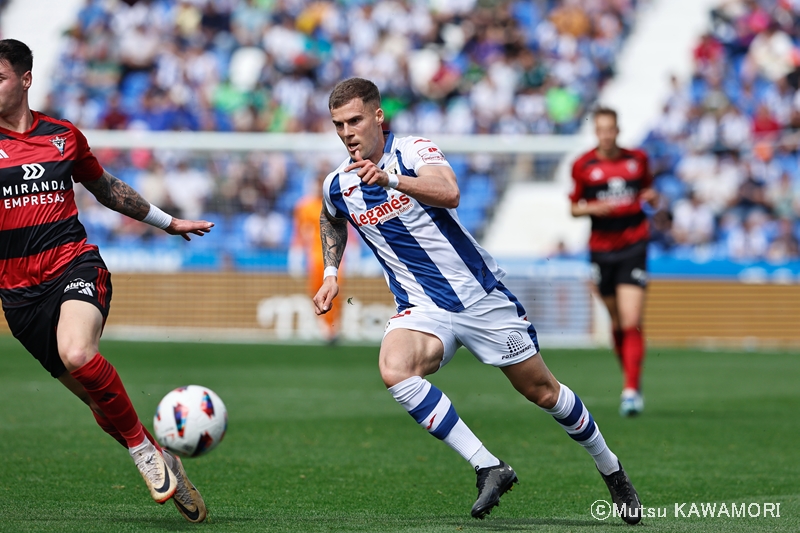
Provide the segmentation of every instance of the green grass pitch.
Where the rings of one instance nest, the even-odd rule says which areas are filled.
[[[149,428],[158,399],[174,387],[197,382],[216,390],[229,409],[229,432],[218,448],[205,457],[185,461],[187,471],[205,497],[209,510],[209,521],[198,526],[184,522],[170,502],[161,507],[150,500],[143,483],[124,450],[96,426],[87,408],[44,372],[13,338],[0,336],[0,531],[109,532],[220,531],[498,532],[543,531],[566,532],[625,531],[618,517],[599,522],[590,515],[590,505],[609,495],[589,456],[548,416],[516,394],[498,370],[480,364],[464,351],[431,380],[450,396],[459,413],[492,451],[515,467],[521,481],[485,521],[474,520],[468,515],[476,493],[474,472],[456,453],[421,430],[385,390],[378,375],[376,347],[347,347],[103,342],[102,352],[117,367],[139,413]],[[800,356],[796,353],[717,353],[650,349],[645,374],[646,412],[637,419],[622,419],[617,415],[620,374],[613,356],[608,350],[544,350],[545,359],[555,375],[580,395],[635,482],[645,506],[655,509],[656,517],[643,519],[643,531],[709,532],[800,531]],[[780,503],[780,516],[703,518],[690,513],[692,503],[745,504],[753,514],[767,503]],[[674,517],[675,504],[685,503],[682,516]]]

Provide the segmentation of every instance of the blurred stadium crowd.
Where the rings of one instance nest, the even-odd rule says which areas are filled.
[[[700,38],[694,50],[694,72],[688,83],[682,84],[673,79],[671,93],[664,105],[660,120],[643,145],[652,157],[657,187],[663,196],[663,205],[654,215],[655,236],[653,251],[696,260],[718,259],[787,261],[800,258],[800,45],[800,3],[796,0],[727,0],[710,13],[709,31]]]
[[[63,51],[44,112],[68,119],[86,129],[331,132],[326,98],[337,80],[355,75],[371,78],[381,87],[390,128],[397,133],[574,133],[605,80],[613,74],[613,62],[633,21],[636,0],[503,1],[489,9],[472,0],[341,2],[294,0],[87,0],[74,27],[64,37]],[[216,233],[225,235],[220,244],[235,252],[244,248],[286,248],[291,235],[291,208],[323,168],[334,168],[340,161],[320,163],[278,154],[252,154],[243,159],[215,153],[210,160],[173,153],[104,151],[100,158],[110,170],[140,189],[152,201],[186,217],[205,216],[222,222]],[[488,159],[450,157],[463,185],[460,218],[471,231],[479,232],[505,178]],[[152,233],[84,200],[82,218],[95,242],[129,244]]]
[[[44,112],[64,117],[87,129],[330,132],[327,95],[337,80],[357,74],[378,82],[391,129],[399,134],[542,133],[575,133],[605,81],[614,74],[614,61],[632,25],[639,0],[507,0],[487,9],[473,0],[343,2],[288,0],[87,0],[74,27],[65,35],[62,56]],[[728,258],[785,260],[798,258],[800,229],[800,70],[800,0],[726,0],[709,15],[709,30],[694,50],[694,76],[685,84],[673,78],[671,94],[643,147],[650,153],[662,205],[653,211],[654,253],[694,259]],[[205,216],[220,221],[218,244],[232,249],[287,249],[290,240],[292,207],[322,172],[338,163],[271,153],[252,153],[242,158],[221,153],[200,158],[172,152],[131,150],[99,153],[105,165],[157,204],[185,217]],[[452,158],[463,187],[460,215],[468,229],[478,232],[504,183],[503,167],[483,158]],[[82,219],[99,244],[140,242],[152,235],[149,230],[106,210],[96,209],[84,198]]]
[[[375,80],[385,97],[384,107],[397,133],[573,133],[581,116],[594,100],[600,85],[612,74],[614,59],[632,22],[635,0],[505,0],[487,9],[473,0],[342,2],[298,0],[112,0],[87,0],[73,29],[67,34],[59,70],[54,74],[51,107],[81,127],[115,129],[316,132],[330,132],[326,98],[337,81],[355,75]]]

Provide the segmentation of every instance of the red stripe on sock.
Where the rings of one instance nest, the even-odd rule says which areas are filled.
[[[110,422],[117,430],[125,440],[129,448],[140,445],[145,439],[143,428],[127,393],[116,370],[99,352],[87,363],[71,373],[74,378],[81,383],[89,395],[97,404]]]
[[[640,390],[641,386],[640,382],[642,366],[645,354],[644,342],[642,333],[639,328],[631,328],[623,331],[622,355],[625,378],[625,388]]]

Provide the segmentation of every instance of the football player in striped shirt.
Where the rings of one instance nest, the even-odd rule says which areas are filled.
[[[191,522],[201,522],[207,515],[202,497],[189,480],[179,459],[162,450],[140,421],[115,368],[99,352],[99,341],[109,310],[112,292],[111,277],[95,245],[88,243],[85,229],[78,219],[73,183],[83,184],[104,206],[189,240],[191,234],[203,236],[214,224],[173,218],[145,200],[133,189],[104,170],[92,153],[83,134],[73,124],[30,110],[27,94],[32,82],[33,53],[24,43],[12,39],[0,40],[0,235],[0,297],[11,332],[49,373],[88,405],[101,428],[128,449],[154,500],[161,504],[171,498],[182,515]]]
[[[589,216],[591,220],[591,233],[589,243],[594,280],[598,293],[608,310],[611,319],[614,349],[623,370],[624,380],[619,413],[623,416],[636,416],[644,410],[644,401],[641,392],[641,374],[645,352],[642,322],[646,289],[648,280],[646,263],[649,234],[649,224],[642,207],[642,200],[655,204],[657,195],[652,187],[647,155],[641,150],[628,150],[617,145],[618,130],[616,111],[609,108],[599,108],[593,113],[598,146],[582,155],[573,163],[572,174],[574,187],[570,196],[572,216]]]
[[[593,458],[617,505],[629,509],[622,518],[629,523],[639,522],[641,505],[636,492],[616,455],[609,449],[594,419],[577,395],[553,376],[540,355],[536,332],[520,302],[501,282],[505,272],[460,224],[455,210],[459,202],[459,190],[453,170],[435,143],[422,137],[397,137],[381,128],[384,120],[378,88],[368,80],[353,78],[340,82],[330,94],[329,107],[335,129],[350,156],[323,183],[324,204],[320,219],[325,268],[323,284],[314,299],[317,314],[327,313],[338,293],[337,272],[347,240],[347,222],[353,226],[380,262],[397,305],[397,314],[389,319],[379,354],[380,375],[393,397],[421,427],[459,453],[476,470],[478,497],[470,512],[474,518],[484,518],[518,479],[514,469],[491,453],[457,413],[446,394],[424,378],[448,363],[459,346],[465,346],[483,363],[500,368],[517,391],[552,416]]]

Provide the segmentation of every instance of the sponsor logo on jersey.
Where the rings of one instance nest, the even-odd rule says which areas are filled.
[[[23,180],[33,180],[41,178],[45,172],[45,168],[41,165],[37,163],[31,164],[24,164],[20,167],[24,170]]]
[[[414,205],[409,197],[403,193],[399,195],[394,195],[385,202],[360,214],[351,213],[350,215],[355,225],[359,227],[367,225],[374,226],[390,220],[411,209]]]
[[[64,181],[52,181],[46,181],[16,184],[2,187],[3,204],[5,209],[11,209],[15,208],[64,202],[65,198],[62,192],[68,189]]]
[[[423,162],[430,164],[431,163],[438,163],[445,162],[445,158],[443,153],[439,151],[438,147],[432,146],[420,150],[416,153],[419,155]]]
[[[35,182],[29,184],[25,183],[6,186],[2,186],[2,197],[8,197],[17,196],[34,193],[54,191],[63,191],[67,189],[66,185],[64,181],[59,182],[59,181],[52,180],[50,181]]]
[[[358,185],[354,185],[346,190],[347,191],[343,191],[343,195],[346,197],[350,197],[356,188],[358,188]]]
[[[72,290],[76,290],[78,293],[86,295],[92,297],[94,296],[95,287],[94,283],[85,281],[81,278],[77,278],[69,283],[65,288],[63,293],[66,293]]]
[[[607,184],[607,190],[597,192],[597,198],[600,200],[609,201],[616,204],[622,204],[631,202],[635,196],[634,188],[628,187],[628,181],[621,177],[616,176],[608,179]]]
[[[53,145],[59,152],[62,157],[64,156],[66,142],[66,138],[58,136],[49,140]]]

